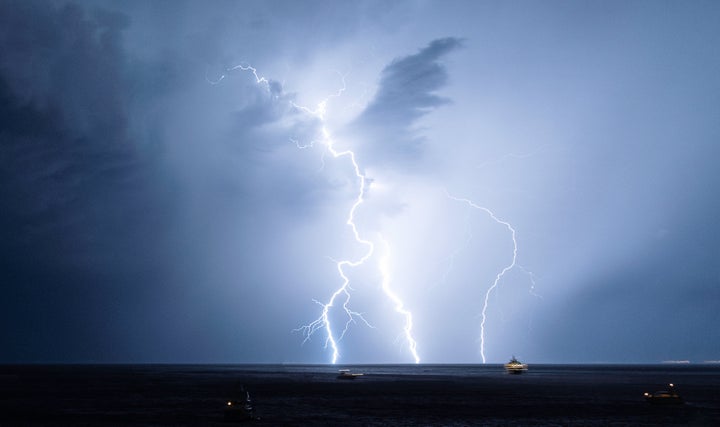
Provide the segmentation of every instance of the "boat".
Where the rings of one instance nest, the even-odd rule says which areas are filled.
[[[348,369],[340,369],[337,378],[340,379],[345,379],[345,380],[349,379],[353,380],[359,377],[365,375],[362,373],[353,373]]]
[[[241,400],[231,400],[227,401],[224,412],[224,417],[225,421],[247,421],[260,419],[256,415],[252,404],[249,392],[245,391],[245,399]]]
[[[654,405],[679,405],[684,403],[683,399],[677,392],[674,387],[674,384],[670,383],[668,389],[669,390],[664,390],[656,391],[652,393],[646,392],[644,393],[644,397],[646,401]]]
[[[520,374],[528,370],[527,364],[521,363],[514,355],[511,360],[507,363],[504,366],[507,372],[511,374]]]

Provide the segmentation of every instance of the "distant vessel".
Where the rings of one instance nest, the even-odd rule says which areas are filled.
[[[355,378],[365,375],[362,373],[353,373],[348,369],[342,369],[340,370],[339,371],[339,375],[336,377],[339,379],[357,379]]]
[[[528,370],[527,364],[521,363],[514,355],[511,360],[507,363],[504,366],[507,372],[511,374],[520,374]]]
[[[227,401],[224,412],[224,419],[227,421],[240,421],[255,420],[259,419],[256,415],[251,401],[249,392],[245,391],[246,396],[244,400],[233,400]]]
[[[670,383],[668,390],[664,390],[658,391],[651,393],[645,392],[644,396],[647,402],[656,405],[676,405],[683,404],[684,402],[681,396],[677,392],[674,387],[674,384]]]

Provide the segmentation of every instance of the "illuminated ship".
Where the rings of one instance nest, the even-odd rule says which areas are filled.
[[[246,396],[244,400],[233,400],[227,401],[224,412],[224,419],[227,421],[246,421],[260,419],[255,414],[250,397],[249,392],[245,392]]]
[[[343,370],[339,370],[339,375],[336,377],[339,379],[357,379],[355,378],[365,375],[362,373],[351,373],[349,369],[341,369]]]
[[[657,405],[677,405],[685,403],[681,397],[674,388],[674,384],[670,383],[668,390],[664,390],[658,391],[651,393],[645,392],[644,396],[647,402]]]
[[[504,366],[507,372],[511,374],[520,374],[528,370],[527,364],[524,364],[517,360],[514,355],[511,360],[507,363]]]

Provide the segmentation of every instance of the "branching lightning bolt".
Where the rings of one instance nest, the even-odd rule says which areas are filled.
[[[349,150],[338,151],[334,148],[334,144],[329,132],[324,124],[325,99],[318,108],[316,116],[323,121],[322,133],[323,141],[334,158],[346,157],[350,159],[355,175],[359,181],[359,191],[357,197],[350,210],[345,224],[350,227],[357,242],[367,247],[367,251],[360,259],[353,261],[346,260],[336,261],[338,273],[342,279],[342,285],[331,296],[327,303],[318,303],[323,307],[321,316],[309,324],[299,328],[305,335],[305,343],[316,332],[321,329],[325,330],[326,336],[325,347],[330,346],[332,353],[332,364],[336,363],[339,357],[338,343],[345,335],[351,323],[356,323],[356,318],[371,326],[361,314],[352,310],[348,306],[350,299],[350,281],[345,271],[345,267],[356,267],[364,263],[374,254],[374,243],[361,237],[355,222],[355,212],[363,202],[367,189],[367,178],[361,171],[353,152]],[[339,298],[342,302],[342,307],[347,317],[344,327],[339,337],[335,338],[329,316],[329,312]],[[313,113],[309,110],[304,109],[304,111]]]
[[[359,267],[374,255],[375,247],[374,242],[362,237],[355,222],[356,211],[363,203],[371,182],[362,171],[352,150],[339,151],[335,149],[331,134],[326,125],[325,117],[329,101],[342,95],[346,88],[345,76],[339,73],[342,81],[342,87],[335,93],[322,100],[314,110],[291,101],[288,102],[299,111],[317,118],[321,124],[321,141],[333,158],[348,157],[355,175],[359,183],[357,196],[348,214],[346,225],[350,227],[356,242],[367,248],[363,256],[355,260],[345,260],[335,261],[338,273],[342,280],[341,286],[334,291],[327,302],[314,301],[322,307],[321,315],[313,322],[296,329],[305,335],[303,343],[307,342],[319,330],[325,330],[325,348],[330,347],[332,351],[332,363],[336,364],[340,356],[338,344],[346,334],[351,324],[360,321],[372,328],[373,326],[363,317],[362,313],[352,310],[349,306],[352,288],[345,269]],[[380,263],[380,269],[382,276],[382,288],[386,295],[395,305],[396,311],[405,317],[406,321],[403,331],[410,351],[416,363],[420,361],[417,352],[417,344],[412,335],[412,316],[398,296],[390,288],[388,260],[389,260],[389,246],[380,235],[380,240],[386,245],[386,255]],[[337,337],[330,319],[330,310],[339,304],[345,313],[346,319],[343,329]],[[267,91],[271,92],[270,81],[257,73],[257,69],[249,65],[241,64],[225,70],[229,72],[238,70],[252,73],[255,79],[255,83],[263,85]],[[295,139],[289,139],[300,149],[312,148],[316,141],[303,144]],[[206,75],[206,80],[212,84],[218,84],[227,77],[223,74],[212,82]]]
[[[488,288],[485,294],[481,313],[480,336],[480,352],[483,364],[486,362],[485,351],[485,327],[487,316],[487,311],[489,303],[489,298],[492,292],[497,288],[499,283],[506,273],[516,267],[521,269],[531,276],[532,283],[531,292],[534,292],[534,282],[532,274],[517,264],[518,246],[516,238],[516,231],[511,224],[498,218],[490,209],[476,204],[470,200],[465,198],[460,198],[453,196],[446,191],[447,197],[453,200],[464,203],[473,208],[485,212],[492,220],[508,229],[511,235],[513,246],[513,255],[510,263],[504,267],[501,271],[497,273],[492,285]]]
[[[334,95],[320,102],[317,108],[313,110],[293,104],[299,109],[320,119],[323,124],[321,131],[324,143],[333,158],[346,157],[350,159],[355,175],[359,182],[359,190],[358,195],[349,212],[346,224],[350,227],[357,242],[367,247],[365,254],[357,260],[353,261],[345,260],[336,262],[338,272],[342,279],[342,285],[331,296],[327,303],[318,303],[323,307],[321,316],[309,324],[299,328],[305,335],[305,343],[316,332],[321,329],[325,330],[326,336],[325,347],[329,346],[332,350],[332,363],[336,364],[339,356],[338,342],[345,336],[350,325],[359,319],[367,325],[371,326],[361,313],[351,310],[348,306],[350,299],[350,281],[345,271],[346,266],[353,268],[363,264],[372,256],[375,250],[375,246],[373,242],[362,237],[355,222],[355,213],[364,201],[366,193],[369,187],[369,179],[362,173],[354,152],[350,150],[337,151],[334,146],[334,142],[325,124],[324,116],[329,98],[340,96],[346,87],[343,75],[343,87]],[[419,363],[416,342],[412,336],[412,314],[406,310],[400,298],[390,289],[389,284],[387,261],[387,257],[381,261],[380,268],[382,276],[382,286],[385,293],[394,303],[397,312],[406,317],[404,332],[410,351],[413,356],[415,363]],[[342,307],[347,318],[345,325],[338,338],[335,338],[329,316],[329,312],[339,298],[342,302]],[[389,245],[379,236],[388,248],[387,252],[389,255]]]

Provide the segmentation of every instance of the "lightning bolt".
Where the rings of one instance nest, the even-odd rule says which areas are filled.
[[[417,351],[417,343],[412,334],[412,329],[413,325],[411,312],[404,308],[404,302],[391,290],[390,285],[391,277],[389,264],[390,256],[390,248],[388,243],[381,236],[380,239],[385,248],[385,255],[380,261],[379,267],[383,277],[382,284],[382,288],[387,297],[394,303],[396,312],[405,317],[405,324],[403,328],[404,336],[414,360],[417,365],[420,361]]]
[[[355,222],[356,211],[364,203],[371,181],[363,172],[357,161],[355,153],[351,150],[338,151],[334,146],[335,143],[327,127],[325,119],[329,102],[334,98],[340,97],[346,89],[345,75],[338,73],[341,77],[342,87],[318,103],[317,107],[313,109],[288,101],[295,109],[318,119],[321,124],[322,143],[334,158],[348,158],[358,182],[358,193],[348,213],[346,224],[352,231],[355,241],[367,250],[359,259],[334,261],[342,283],[331,295],[327,302],[313,301],[322,307],[320,316],[308,324],[294,330],[303,333],[304,337],[303,343],[307,342],[317,331],[325,330],[325,348],[331,347],[332,355],[332,363],[336,364],[340,356],[338,344],[346,334],[351,324],[360,321],[369,327],[374,328],[360,313],[349,308],[352,287],[346,270],[362,265],[374,255],[375,245],[372,241],[362,237]],[[380,237],[386,249],[386,255],[380,262],[380,270],[382,277],[382,288],[385,294],[395,305],[395,311],[405,317],[404,335],[415,363],[419,363],[417,344],[412,335],[412,313],[404,308],[404,302],[390,289],[389,270],[389,244]],[[266,78],[258,74],[257,69],[248,64],[242,64],[229,68],[216,80],[205,79],[211,84],[218,84],[227,77],[227,73],[238,70],[252,73],[256,84],[264,86],[267,92],[272,93],[271,82]],[[346,318],[343,328],[338,337],[330,320],[330,310],[337,306],[341,306]],[[298,139],[289,139],[300,149],[314,148],[315,141],[303,144]],[[275,100],[279,95],[275,94]]]
[[[375,250],[375,245],[372,241],[362,238],[355,222],[355,215],[357,210],[364,202],[366,193],[370,186],[368,177],[363,174],[357,161],[355,153],[351,150],[337,151],[330,133],[325,124],[325,116],[328,101],[333,97],[339,97],[345,89],[345,81],[343,76],[343,86],[337,93],[321,101],[315,110],[293,104],[297,108],[318,118],[323,124],[321,131],[323,142],[329,152],[334,158],[349,157],[355,176],[359,182],[359,192],[349,212],[346,223],[351,228],[356,242],[367,247],[365,254],[360,258],[354,261],[346,260],[336,262],[337,271],[342,279],[342,284],[331,296],[327,303],[316,302],[322,306],[322,313],[316,320],[299,328],[305,336],[304,342],[308,341],[315,332],[324,329],[326,336],[325,347],[330,347],[332,351],[332,363],[336,364],[340,356],[338,343],[346,334],[351,324],[356,323],[357,318],[367,325],[372,327],[360,313],[352,310],[348,307],[350,300],[350,281],[346,273],[346,268],[353,268],[361,265],[371,258]],[[417,353],[417,344],[412,335],[412,314],[404,308],[404,304],[400,299],[390,288],[389,284],[388,255],[380,263],[380,269],[382,277],[382,288],[386,295],[395,305],[396,311],[405,317],[404,334],[415,363],[419,363],[420,359]],[[330,309],[336,305],[340,301],[346,317],[346,321],[343,329],[338,338],[335,338],[329,316]],[[380,235],[381,240],[387,248],[386,253],[389,254],[389,246]]]
[[[336,364],[339,357],[338,342],[345,336],[350,325],[359,319],[369,326],[372,327],[359,312],[351,310],[348,306],[350,299],[350,280],[344,270],[348,267],[352,268],[362,265],[373,255],[375,247],[372,242],[361,237],[355,222],[355,214],[359,206],[363,203],[368,186],[368,179],[362,172],[356,160],[355,153],[350,150],[338,151],[334,148],[334,143],[329,132],[324,124],[324,113],[327,99],[320,103],[316,112],[322,112],[316,115],[323,123],[322,131],[323,141],[333,158],[346,157],[350,159],[355,175],[359,181],[359,192],[349,212],[346,223],[352,230],[355,241],[367,248],[365,254],[360,258],[354,261],[347,260],[335,261],[338,273],[342,279],[342,284],[331,296],[327,303],[316,302],[322,306],[322,312],[319,318],[309,324],[299,328],[305,336],[304,342],[308,341],[314,333],[321,329],[325,329],[326,337],[325,346],[332,349],[332,363]],[[347,318],[345,325],[339,337],[335,338],[329,316],[330,309],[335,306],[339,300]],[[309,109],[304,111],[312,113]]]
[[[205,78],[207,82],[214,85],[218,84],[223,81],[227,77],[227,73],[234,71],[239,70],[247,72],[251,72],[254,76],[257,84],[263,84],[268,92],[270,85],[270,81],[264,77],[258,75],[257,69],[249,65],[240,64],[233,67],[226,69],[224,73],[220,75],[217,79],[213,80],[210,79],[207,74],[207,69],[205,74]]]
[[[480,336],[480,352],[483,363],[486,363],[485,350],[485,326],[487,318],[487,311],[489,303],[489,298],[491,294],[498,286],[504,275],[514,268],[519,268],[530,276],[532,284],[531,289],[531,293],[536,296],[539,296],[534,293],[535,283],[532,273],[517,264],[518,248],[515,229],[509,222],[501,220],[488,208],[478,205],[469,199],[456,197],[452,195],[446,190],[446,196],[452,200],[463,203],[474,209],[485,212],[492,220],[506,228],[510,233],[513,245],[513,252],[511,262],[498,272],[492,284],[487,290],[485,294],[481,313]]]

